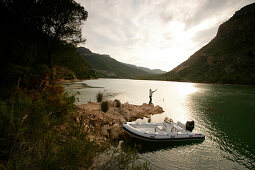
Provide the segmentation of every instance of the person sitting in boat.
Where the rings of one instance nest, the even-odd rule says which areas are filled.
[[[150,101],[149,99],[149,104],[152,104],[152,96],[155,91],[157,91],[157,89],[153,91],[150,89],[149,90],[149,95]]]

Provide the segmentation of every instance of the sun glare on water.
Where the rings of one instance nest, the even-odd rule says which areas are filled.
[[[160,96],[164,96],[165,100],[157,103],[164,108],[165,113],[164,115],[169,117],[173,119],[175,122],[179,121],[184,123],[189,120],[192,120],[192,108],[190,107],[191,97],[194,94],[200,90],[198,89],[194,83],[174,82],[172,82],[170,86],[166,86],[164,90],[162,89],[164,92],[159,91],[158,93],[155,93],[155,99],[157,99],[156,97]],[[160,121],[158,118],[155,122],[161,122],[163,118],[163,114]],[[162,94],[157,94],[160,93]]]
[[[193,86],[195,85],[192,83],[180,83],[178,87],[179,92],[182,96],[186,96],[194,93],[197,92],[197,88]]]
[[[178,86],[178,92],[181,98],[181,100],[178,107],[178,113],[179,113],[177,117],[178,117],[178,121],[185,122],[191,118],[191,114],[190,116],[191,111],[187,104],[189,103],[189,99],[188,96],[197,92],[197,88],[196,87],[195,88],[193,83],[179,83]]]

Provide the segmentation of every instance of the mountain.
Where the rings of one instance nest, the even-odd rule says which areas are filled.
[[[152,74],[162,74],[167,72],[165,71],[163,71],[159,69],[151,69],[144,67],[137,66],[135,65],[123,63],[127,65],[141,70]]]
[[[122,63],[112,58],[108,55],[103,55],[95,53],[93,53],[88,49],[83,47],[79,47],[78,46],[77,51],[86,61],[96,72],[97,76],[103,78],[101,77],[108,78],[134,78],[144,76],[148,76],[153,75],[152,73],[144,71],[140,69],[133,65]]]
[[[138,67],[138,69],[148,72],[152,74],[162,74],[167,72],[165,71],[163,71],[159,69],[151,69],[143,67]]]
[[[196,52],[187,60],[169,72],[158,76],[149,77],[152,79],[165,80],[194,82],[217,83],[244,84],[255,85],[255,3],[249,5],[244,7],[238,11],[227,21],[221,25],[218,29],[217,36],[213,39],[206,45]]]

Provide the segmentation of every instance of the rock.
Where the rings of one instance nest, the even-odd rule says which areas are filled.
[[[115,125],[111,126],[109,132],[111,140],[112,139],[117,139],[123,131],[122,128],[123,127],[119,124],[113,124]]]
[[[114,102],[110,100],[106,101],[108,102],[108,106],[110,107],[114,107]]]
[[[158,113],[163,113],[164,112],[163,108],[157,105],[158,106],[154,107],[155,112]]]
[[[101,127],[101,131],[100,132],[103,137],[109,137],[109,135],[108,131],[110,128],[110,126],[108,125],[104,125]]]
[[[116,108],[113,101],[108,101],[109,105],[109,109],[108,109],[107,113],[102,113],[100,103],[92,103],[92,102],[85,104],[81,105],[77,105],[78,109],[78,113],[75,116],[77,122],[84,121],[85,127],[89,127],[88,131],[90,139],[97,141],[102,141],[102,145],[105,141],[105,136],[109,140],[114,140],[124,135],[122,127],[122,123],[129,121],[133,121],[139,118],[148,117],[153,114],[158,114],[164,112],[162,108],[159,106],[150,105],[145,103],[142,105],[134,105],[127,103],[121,104],[120,108]]]
[[[94,127],[96,128],[100,128],[104,123],[104,121],[102,117],[96,117],[98,118],[93,118],[91,122]]]

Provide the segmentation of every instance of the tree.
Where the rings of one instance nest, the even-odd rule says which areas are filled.
[[[47,36],[44,37],[46,45],[48,56],[48,63],[52,71],[52,64],[53,53],[55,46],[57,42],[61,41],[65,43],[70,43],[76,45],[81,42],[85,42],[85,39],[82,38],[81,30],[82,22],[87,20],[88,15],[87,11],[79,4],[72,0],[36,0],[35,3],[35,8],[38,8],[37,13],[33,19],[36,27],[41,32]]]
[[[3,57],[0,58],[0,68],[4,68],[0,73],[0,77],[6,77],[7,73],[9,76],[9,71],[10,65],[20,64],[18,65],[34,66],[37,64],[47,64],[52,72],[53,56],[56,57],[58,49],[61,44],[69,46],[74,46],[86,40],[82,36],[81,32],[82,23],[87,20],[88,15],[87,11],[79,4],[72,0],[0,0],[0,16],[2,25],[0,28],[1,40],[1,53]],[[12,79],[17,81],[17,76],[15,75]]]

